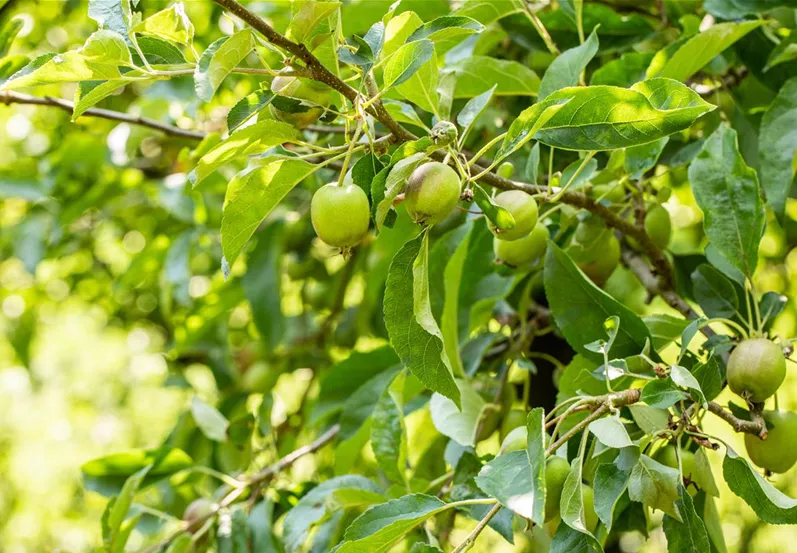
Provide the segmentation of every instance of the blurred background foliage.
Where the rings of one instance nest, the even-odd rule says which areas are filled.
[[[195,392],[212,404],[223,392],[272,389],[271,424],[287,433],[279,446],[288,452],[300,425],[296,411],[304,394],[317,394],[317,385],[308,390],[308,370],[318,352],[309,347],[283,371],[271,367],[264,372],[257,343],[260,336],[240,277],[225,283],[219,270],[220,250],[218,231],[225,176],[218,173],[202,192],[190,191],[185,184],[193,142],[164,136],[154,131],[90,117],[71,124],[69,114],[53,108],[15,105],[0,107],[0,479],[0,552],[13,553],[55,550],[83,552],[100,544],[99,521],[107,499],[82,487],[80,467],[86,460],[119,450],[153,447],[192,431],[184,415]],[[256,79],[241,76],[228,80],[210,105],[198,102],[190,77],[140,87],[132,85],[105,101],[104,107],[188,126],[223,132],[227,106],[258,87]],[[85,1],[16,2],[12,12],[25,23],[10,53],[26,57],[78,48],[97,25],[87,17]],[[282,310],[300,335],[319,321],[305,318],[306,307],[327,312],[343,262],[316,244],[312,253],[281,257]],[[781,553],[797,540],[795,527],[771,527],[761,523],[743,501],[724,488],[718,505],[729,550],[735,553]],[[785,229],[770,220],[761,247],[756,286],[794,298],[797,282],[797,202],[789,202]],[[726,118],[737,128],[748,163],[756,165],[755,129],[771,96],[752,75],[732,93],[720,90],[709,100],[723,107],[704,122],[709,127]],[[703,251],[702,222],[682,168],[664,169],[653,186],[674,189],[667,205],[676,231],[670,249],[679,257]],[[210,2],[191,1],[185,7],[196,30],[196,47],[200,51],[218,37],[234,32],[234,23]],[[607,284],[607,290],[642,314],[671,312],[660,299],[646,305],[645,292],[630,272],[621,267]],[[286,222],[299,240],[309,241],[306,217],[311,191],[325,180],[319,175],[293,194],[274,219]],[[385,12],[391,1],[348,2],[343,11],[344,34],[360,33]],[[190,479],[175,488],[170,501],[176,513],[208,484]],[[449,12],[447,3],[436,0],[404,1],[400,7],[428,18]],[[664,536],[657,532],[644,548],[640,535],[624,536],[622,551],[665,552]],[[776,334],[790,338],[797,330],[797,307],[791,299],[773,327]],[[238,466],[240,451],[191,451],[195,460],[214,459],[219,468]],[[248,6],[285,28],[286,2],[261,2]],[[508,126],[507,112],[492,107],[480,130],[490,137]],[[419,411],[408,418],[410,443],[425,443],[429,420]],[[797,409],[797,379],[791,370],[780,399],[782,407]],[[706,429],[741,449],[742,438],[716,419]],[[473,551],[510,551],[510,545],[488,532]],[[344,309],[359,305],[369,293],[364,283],[356,280],[345,299]],[[287,272],[309,259],[320,279],[293,280]],[[524,53],[517,54],[532,67],[543,68],[549,61],[539,49]],[[314,474],[314,460],[304,459],[292,469],[295,482]],[[638,42],[637,51],[655,51],[669,40],[666,34]],[[794,470],[775,479],[779,488],[797,497]],[[46,86],[36,94],[71,98],[72,86]],[[512,28],[484,34],[485,48],[503,41]],[[693,9],[686,2],[666,2],[672,19]],[[149,15],[168,5],[166,0],[145,0],[139,8]],[[357,339],[355,320],[347,326],[354,336],[336,336],[343,346]],[[128,546],[136,550],[146,538],[135,533]],[[510,114],[525,106],[528,99],[507,107]],[[332,451],[319,453],[318,462],[330,462]],[[373,347],[364,337],[357,348]]]

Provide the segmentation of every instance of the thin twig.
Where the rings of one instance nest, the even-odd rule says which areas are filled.
[[[211,512],[193,522],[190,527],[185,524],[180,528],[157,543],[141,550],[140,553],[155,553],[191,528],[196,528],[217,515],[219,511],[234,503],[248,487],[261,486],[292,465],[301,457],[313,453],[328,444],[336,437],[340,430],[340,426],[336,424],[312,442],[295,450],[279,460],[274,464],[253,475],[244,485],[229,492],[215,507]]]
[[[102,118],[151,128],[167,135],[194,140],[202,140],[207,134],[203,132],[184,129],[159,122],[155,120],[100,108],[89,108],[81,116]],[[70,113],[74,112],[74,103],[63,99],[51,97],[37,97],[9,91],[0,92],[0,103],[5,105],[16,104],[26,104],[56,107]]]
[[[467,538],[454,549],[451,553],[462,553],[472,547],[479,535],[494,517],[495,517],[502,507],[501,503],[496,503],[487,513],[477,525]]]

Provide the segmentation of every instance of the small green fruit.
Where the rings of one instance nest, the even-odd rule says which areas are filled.
[[[294,112],[282,109],[273,103],[269,105],[270,111],[275,118],[301,129],[313,124],[324,113],[324,107],[328,106],[331,100],[331,90],[324,85],[320,85],[315,82],[294,77],[278,76],[271,82],[271,91],[278,95],[311,102],[317,106],[302,106],[300,111]]]
[[[514,166],[509,162],[504,162],[497,168],[497,174],[502,177],[506,179],[510,179],[513,175],[515,170]]]
[[[431,129],[430,136],[437,146],[446,146],[455,142],[458,134],[457,127],[449,121],[445,120],[441,120]]]
[[[797,413],[786,411],[764,411],[763,416],[768,428],[768,435],[766,441],[750,434],[745,434],[745,443],[748,454],[754,464],[773,473],[785,473],[797,462],[797,417]]]
[[[504,208],[513,216],[515,223],[515,227],[509,230],[503,230],[496,227],[489,221],[488,225],[491,231],[496,237],[502,240],[511,241],[517,240],[527,236],[532,230],[536,224],[538,219],[538,207],[536,201],[530,196],[524,192],[517,190],[503,191],[494,198],[494,203],[499,206]]]
[[[343,249],[348,249],[360,243],[367,233],[370,220],[370,210],[367,196],[359,186],[339,186],[335,183],[330,183],[320,188],[313,196],[311,204],[311,220],[316,233],[322,241],[331,246]]]
[[[586,484],[582,484],[582,491],[584,515],[587,530],[593,532],[597,527],[599,519],[594,507],[594,492],[592,488]]]
[[[545,509],[545,520],[550,521],[559,515],[561,496],[565,481],[570,471],[570,465],[564,458],[557,456],[550,456],[546,462],[546,467],[545,480],[546,486]]]
[[[405,202],[408,213],[417,224],[432,225],[443,221],[455,207],[460,198],[460,179],[456,171],[447,165],[437,162],[428,162],[416,168],[413,172],[408,181],[405,192]]]
[[[517,240],[510,241],[494,238],[494,251],[496,258],[508,265],[515,267],[522,267],[526,265],[531,264],[538,259],[544,254],[550,234],[548,230],[542,223],[537,223],[529,235]]]
[[[205,498],[199,498],[190,503],[184,512],[183,519],[188,525],[189,529],[196,530],[209,517],[213,514],[214,508],[214,503]]]
[[[773,342],[764,338],[756,338],[743,341],[731,353],[727,366],[727,378],[730,389],[737,394],[754,403],[759,403],[764,401],[775,393],[784,381],[786,374],[786,363],[781,348]]]
[[[241,385],[244,390],[251,393],[265,393],[271,390],[276,383],[280,375],[280,371],[273,368],[263,362],[256,362],[247,369],[243,374],[241,378]]]
[[[594,186],[591,191],[590,196],[595,199],[602,199],[614,203],[622,201],[625,197],[625,190],[622,184],[600,184]]]
[[[597,258],[590,260],[576,262],[581,270],[598,286],[604,285],[618,265],[621,254],[619,241],[613,235],[608,238],[602,248],[602,252]]]
[[[644,220],[644,227],[646,232],[656,246],[661,249],[666,248],[670,241],[672,228],[669,212],[662,205],[658,204],[648,211]]]
[[[690,451],[682,449],[680,452],[681,456],[681,468],[683,477],[688,478],[695,483],[698,488],[703,489],[701,479],[696,469],[695,455]],[[678,461],[675,446],[669,444],[656,454],[655,460],[668,467],[678,469]],[[698,491],[694,486],[690,486],[686,489],[691,496],[695,496]]]
[[[526,426],[518,426],[509,432],[502,440],[499,454],[503,454],[515,451],[525,450],[527,445],[527,435],[528,435]]]
[[[524,410],[518,409],[511,409],[504,417],[501,424],[500,433],[500,438],[502,442],[512,430],[526,425],[526,420],[527,416]]]

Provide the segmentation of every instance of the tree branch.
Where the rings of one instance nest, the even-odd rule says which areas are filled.
[[[188,130],[162,123],[152,119],[130,115],[111,110],[96,108],[90,108],[80,116],[96,117],[147,127],[171,136],[195,140],[201,140],[206,136],[205,132]],[[24,104],[48,106],[58,108],[71,114],[74,110],[74,103],[63,99],[51,97],[37,97],[9,91],[0,92],[0,104]]]
[[[708,402],[708,410],[728,423],[737,432],[752,434],[763,440],[767,439],[767,431],[766,424],[760,415],[756,416],[756,420],[750,421],[740,419],[735,416],[729,411],[716,402]]]
[[[272,465],[255,474],[246,481],[244,486],[234,489],[225,495],[210,513],[192,522],[191,527],[185,524],[180,528],[157,543],[141,550],[140,553],[155,553],[189,530],[199,527],[218,514],[218,512],[232,504],[250,487],[260,487],[291,466],[299,459],[304,456],[315,452],[329,443],[336,437],[340,430],[340,426],[336,424],[312,442],[293,451],[282,458]]]

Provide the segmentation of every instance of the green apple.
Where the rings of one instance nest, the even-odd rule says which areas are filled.
[[[437,162],[429,162],[421,165],[414,170],[408,181],[405,192],[405,205],[410,216],[417,224],[432,225],[441,222],[449,215],[459,201],[461,189],[459,176],[455,170],[445,164]]]
[[[503,230],[496,227],[492,222],[487,222],[492,233],[501,240],[512,241],[527,237],[537,223],[538,217],[538,207],[536,202],[531,196],[524,192],[517,190],[510,190],[499,193],[493,200],[495,204],[505,209],[513,216],[515,223],[514,228],[507,230]]]
[[[754,464],[773,473],[785,473],[797,462],[797,413],[786,411],[764,411],[763,416],[768,428],[768,434],[766,440],[762,440],[751,434],[745,434],[745,443],[748,454]]]
[[[340,248],[344,250],[355,246],[360,243],[367,234],[370,220],[370,209],[368,199],[364,191],[356,185],[340,186],[333,182],[323,186],[314,194],[311,204],[311,220],[316,233],[322,241],[331,246]]]
[[[493,242],[495,255],[497,259],[506,264],[515,267],[522,267],[533,263],[543,255],[550,235],[546,226],[541,223],[537,223],[528,235],[517,240],[509,241],[495,237]]]
[[[727,378],[730,389],[751,402],[758,403],[763,402],[777,391],[785,379],[786,373],[786,364],[782,349],[770,340],[763,338],[754,338],[743,341],[732,351],[727,364]]]

